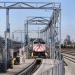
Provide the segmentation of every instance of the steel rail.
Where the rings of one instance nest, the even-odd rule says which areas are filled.
[[[34,62],[24,69],[14,75],[31,75],[39,68],[40,64],[39,65],[38,67],[37,63],[38,65],[37,60],[34,61]]]
[[[60,52],[66,54],[73,56],[75,56],[75,53],[75,52],[69,51],[71,52],[67,51],[62,51],[64,52]],[[74,54],[72,54],[73,52]]]
[[[74,63],[75,63],[75,58],[74,58],[64,55],[64,58],[69,60]]]

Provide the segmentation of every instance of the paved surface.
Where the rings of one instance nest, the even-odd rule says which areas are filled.
[[[75,63],[72,62],[67,59],[64,59],[68,66],[65,66],[65,75],[75,75]]]
[[[34,63],[34,59],[26,59],[24,64],[18,65],[14,65],[13,69],[8,69],[6,73],[0,73],[0,75],[13,75],[18,72],[22,70],[32,63],[33,61]]]

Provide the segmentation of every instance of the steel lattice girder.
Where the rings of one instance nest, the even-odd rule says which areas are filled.
[[[0,9],[54,9],[59,8],[59,3],[49,2],[0,2]]]
[[[40,31],[42,32],[47,31],[48,28],[52,26],[50,25],[52,25],[57,23],[60,12],[60,9],[55,9],[53,12],[52,16],[51,16],[48,26],[44,29]]]
[[[49,17],[30,17],[26,20],[28,20],[28,24],[31,25],[48,25],[49,21]]]

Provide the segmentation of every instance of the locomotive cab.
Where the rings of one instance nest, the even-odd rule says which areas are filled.
[[[46,58],[46,54],[45,56],[46,50],[46,46],[45,42],[41,39],[37,39],[33,41],[33,48],[32,53],[32,57],[37,58]]]

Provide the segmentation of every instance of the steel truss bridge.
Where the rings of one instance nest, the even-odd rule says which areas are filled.
[[[6,63],[7,64],[6,60],[7,62],[7,50],[8,44],[6,43],[8,43],[7,39],[10,38],[10,26],[11,24],[9,22],[9,10],[12,9],[38,9],[43,10],[45,9],[52,10],[52,15],[48,17],[31,17],[27,18],[27,20],[25,22],[25,28],[23,32],[25,37],[24,42],[25,45],[24,46],[29,44],[29,32],[30,34],[28,27],[30,25],[46,25],[44,29],[40,30],[39,34],[40,32],[40,35],[39,36],[46,41],[47,45],[50,47],[49,52],[50,58],[52,59],[56,59],[62,61],[61,53],[60,52],[61,48],[60,43],[61,45],[61,5],[60,3],[50,2],[0,2],[0,9],[6,9],[6,24],[5,39],[5,53],[2,53],[6,56],[4,56],[6,69],[7,67]]]

